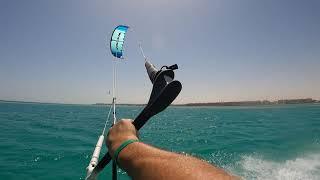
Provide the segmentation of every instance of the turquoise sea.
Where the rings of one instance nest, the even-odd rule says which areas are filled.
[[[285,105],[238,107],[172,107],[151,119],[141,131],[140,136],[144,142],[172,151],[185,153],[202,158],[246,179],[301,179],[320,180],[320,104],[314,104],[304,105]],[[21,103],[0,103],[0,179],[7,179],[84,179],[92,151],[101,132],[106,118],[108,107],[89,105],[31,104]],[[138,106],[118,106],[118,118],[134,118],[142,107]],[[110,165],[99,177],[99,179],[110,179]],[[119,179],[129,179],[124,172],[119,170]]]

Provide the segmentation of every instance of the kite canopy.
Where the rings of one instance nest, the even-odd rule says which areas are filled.
[[[129,27],[128,26],[120,25],[116,27],[113,32],[112,35],[110,42],[110,48],[112,55],[118,58],[123,58],[123,46],[126,33]]]

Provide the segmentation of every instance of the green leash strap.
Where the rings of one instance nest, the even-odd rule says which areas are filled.
[[[116,150],[114,154],[114,160],[116,163],[117,164],[118,164],[117,160],[118,160],[119,153],[127,146],[132,143],[136,142],[140,142],[139,141],[138,139],[131,139],[127,140],[120,145]]]

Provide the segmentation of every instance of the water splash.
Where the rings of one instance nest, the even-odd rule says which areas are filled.
[[[305,179],[312,180],[320,180],[320,153],[317,154],[311,154],[291,160],[287,160],[283,162],[277,162],[269,160],[264,159],[260,157],[252,156],[242,156],[242,160],[236,163],[237,168],[228,168],[233,172],[238,171],[237,175],[239,175],[245,179],[270,180],[301,180]]]

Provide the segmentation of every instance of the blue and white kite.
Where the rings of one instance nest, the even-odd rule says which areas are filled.
[[[123,46],[125,38],[126,33],[129,27],[128,26],[120,25],[116,27],[113,32],[112,35],[110,42],[110,48],[111,52],[115,57],[123,59]]]

